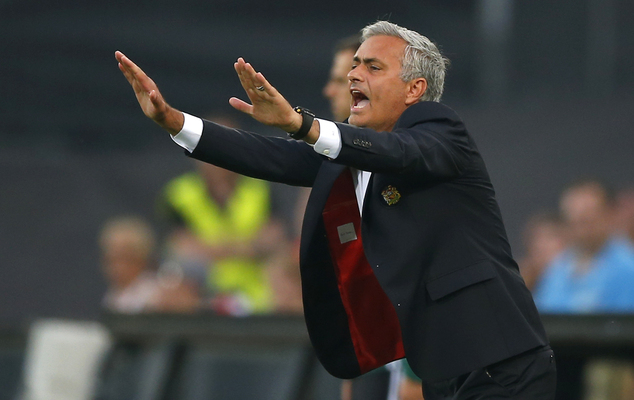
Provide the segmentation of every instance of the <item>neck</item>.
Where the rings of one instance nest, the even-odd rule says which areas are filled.
[[[578,247],[579,260],[582,261],[586,260],[589,261],[595,258],[597,254],[601,251],[607,242],[608,238],[606,237],[599,241],[592,243],[587,243],[582,246]]]

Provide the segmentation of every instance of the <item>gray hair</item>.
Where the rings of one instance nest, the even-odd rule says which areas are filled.
[[[401,62],[401,78],[405,83],[417,78],[425,78],[427,82],[427,88],[420,101],[432,101],[439,102],[443,93],[446,70],[449,64],[449,60],[441,54],[436,45],[426,37],[416,32],[387,21],[379,21],[363,28],[361,41],[364,41],[373,36],[391,36],[403,39],[407,44]]]

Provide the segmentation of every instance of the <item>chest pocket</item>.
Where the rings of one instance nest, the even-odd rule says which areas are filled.
[[[427,282],[426,287],[431,299],[435,301],[459,290],[467,287],[496,277],[496,272],[492,264],[487,260],[466,267]]]

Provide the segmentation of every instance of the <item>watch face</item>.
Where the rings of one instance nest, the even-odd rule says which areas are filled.
[[[315,117],[315,114],[311,111],[308,109],[299,106],[295,106],[297,107],[294,107],[294,111],[300,114],[305,114]]]

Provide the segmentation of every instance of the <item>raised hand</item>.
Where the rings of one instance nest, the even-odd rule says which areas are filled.
[[[301,127],[302,117],[296,113],[288,102],[264,77],[261,72],[256,72],[252,66],[240,57],[234,65],[243,88],[252,104],[250,104],[233,96],[228,102],[236,109],[250,115],[258,121],[264,124],[277,127],[289,132],[295,132]]]
[[[167,130],[170,134],[175,135],[182,129],[184,118],[181,112],[168,105],[160,93],[156,84],[134,63],[121,52],[116,50],[115,57],[118,62],[118,66],[134,90],[137,99],[145,115]]]

